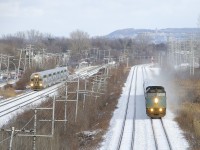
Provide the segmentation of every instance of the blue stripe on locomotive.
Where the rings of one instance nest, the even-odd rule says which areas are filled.
[[[146,97],[146,108],[166,108],[166,97],[164,96],[157,96],[157,97],[159,100],[157,104],[155,103],[154,102],[155,96],[149,96],[151,97]]]

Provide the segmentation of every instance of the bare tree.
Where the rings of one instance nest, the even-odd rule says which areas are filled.
[[[142,55],[146,55],[150,53],[152,53],[152,48],[150,46],[152,42],[151,37],[145,34],[139,34],[136,38],[137,47],[136,45],[137,49],[137,54]]]
[[[42,39],[43,35],[43,34],[38,31],[34,30],[28,30],[30,31],[26,31],[28,32],[26,33],[28,41],[33,44],[33,43],[37,43],[38,42]]]
[[[77,54],[81,54],[81,50],[84,50],[89,48],[90,46],[90,42],[88,33],[78,30],[75,31],[70,34],[71,43],[71,47],[69,48],[73,51],[71,52]]]

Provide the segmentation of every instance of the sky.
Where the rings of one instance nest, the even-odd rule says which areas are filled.
[[[200,14],[200,0],[0,0],[0,35],[13,34],[21,31],[25,31],[33,29],[44,33],[48,33],[55,36],[60,36],[69,37],[71,32],[78,30],[86,32],[91,36],[99,36],[106,35],[116,30],[128,28],[143,29],[152,29],[175,28],[182,28],[184,27],[193,28],[197,27],[197,21]]]

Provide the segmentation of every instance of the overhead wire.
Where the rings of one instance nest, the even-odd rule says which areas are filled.
[[[18,131],[14,134],[14,136],[18,134],[17,133],[21,131],[31,122],[34,117],[34,114],[31,119]],[[0,144],[7,140],[11,138],[11,136],[1,141],[0,140]]]

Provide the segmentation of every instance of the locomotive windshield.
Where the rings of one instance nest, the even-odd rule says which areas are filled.
[[[158,96],[165,96],[165,92],[166,93],[163,87],[161,86],[150,86],[152,87],[147,87],[146,90],[146,94],[147,92],[148,96],[152,95],[153,96],[152,94],[156,94]]]
[[[161,86],[151,86],[146,88],[146,92],[154,93],[155,92],[160,93],[165,92],[164,88]]]

